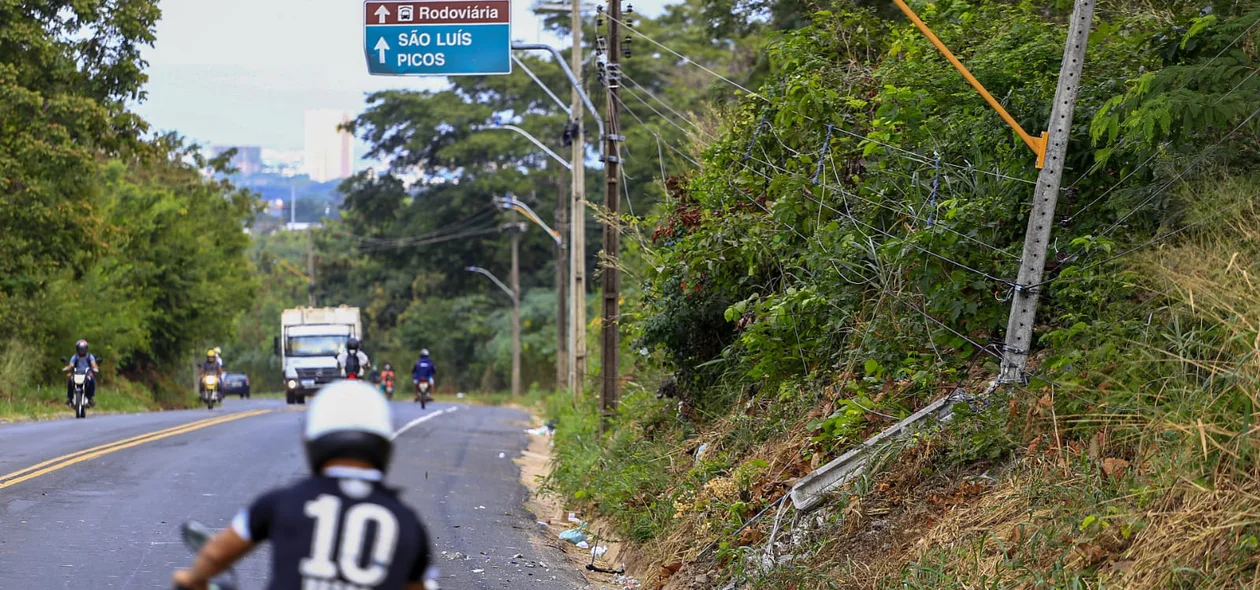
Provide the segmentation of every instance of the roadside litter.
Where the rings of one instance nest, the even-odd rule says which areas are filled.
[[[526,433],[537,436],[552,436],[555,431],[555,425],[554,420],[552,420],[539,427],[526,430]]]
[[[578,527],[564,531],[559,534],[559,539],[569,542],[584,549],[589,547],[589,543],[584,547],[587,538],[585,533],[586,523],[580,523]]]
[[[624,590],[636,590],[642,587],[641,583],[633,578],[625,575],[616,575],[614,578],[614,583],[618,584],[618,587]]]

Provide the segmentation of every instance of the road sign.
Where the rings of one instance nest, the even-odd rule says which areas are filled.
[[[511,73],[510,0],[366,0],[364,4],[364,49],[369,71],[373,75],[408,76],[493,75]]]

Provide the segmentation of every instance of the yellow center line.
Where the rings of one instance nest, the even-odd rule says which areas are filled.
[[[194,422],[141,435],[61,456],[0,477],[0,490],[66,467],[124,449],[189,432],[224,423],[271,412],[273,410],[253,410]]]
[[[0,482],[46,466],[61,461],[80,455],[92,452],[171,431],[182,429],[190,425],[216,420],[220,417],[211,417],[188,423],[181,424],[161,430],[138,435],[67,454],[0,476]]]

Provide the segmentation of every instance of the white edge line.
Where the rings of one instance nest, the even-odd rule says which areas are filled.
[[[428,420],[444,414],[454,412],[460,408],[456,406],[446,409],[430,413],[415,419],[400,428],[391,435],[390,439],[394,440],[403,433],[412,428]]]

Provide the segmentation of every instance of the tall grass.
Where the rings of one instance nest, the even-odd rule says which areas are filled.
[[[1253,183],[1225,181],[1206,190],[1187,212],[1188,223],[1203,222],[1176,242],[1144,255],[1133,264],[1162,305],[1144,316],[1145,327],[1125,340],[1101,343],[1091,365],[1075,367],[1073,373],[1091,376],[1074,383],[1053,382],[1030,394],[1030,446],[981,501],[948,514],[920,544],[921,549],[857,587],[958,588],[995,587],[1206,588],[1260,587],[1260,289],[1260,218]]]

